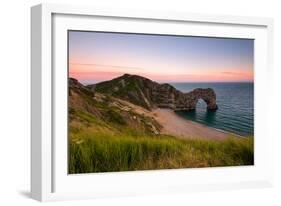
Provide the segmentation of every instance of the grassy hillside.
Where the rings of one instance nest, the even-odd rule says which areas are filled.
[[[253,138],[230,138],[224,141],[206,140],[199,139],[185,140],[171,136],[160,134],[161,126],[153,117],[147,116],[135,110],[130,103],[116,98],[110,94],[94,91],[80,84],[77,80],[70,79],[69,102],[69,174],[82,173],[124,171],[155,169],[184,168],[244,165],[252,165],[254,160],[253,149]]]
[[[142,170],[153,169],[186,168],[243,165],[253,165],[253,138],[247,138],[243,139],[233,138],[224,141],[206,140],[195,139],[191,140],[182,140],[171,136],[161,135],[155,135],[126,128],[120,127],[120,125],[113,123],[108,124],[88,114],[81,113],[78,118],[88,124],[79,124],[73,120],[70,127],[69,162],[69,174],[99,172],[122,171]]]
[[[152,107],[152,103],[150,98],[145,91],[147,87],[148,88],[151,87],[152,82],[148,79],[137,76],[125,74],[126,75],[113,79],[109,81],[102,82],[94,85],[88,85],[88,88],[94,88],[94,90],[100,93],[105,93],[128,101],[133,103],[133,104],[141,106],[147,109],[149,109]]]

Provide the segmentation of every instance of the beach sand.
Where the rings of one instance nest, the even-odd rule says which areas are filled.
[[[187,139],[199,138],[206,139],[223,140],[235,136],[239,136],[228,132],[220,130],[189,120],[183,118],[178,115],[172,110],[170,109],[158,108],[151,111],[147,110],[142,107],[135,105],[123,100],[117,100],[132,109],[136,112],[140,114],[152,117],[159,123],[163,126],[162,130],[160,131],[162,135],[163,134],[171,135],[177,137]]]
[[[153,118],[154,117],[163,127],[161,133],[175,136],[183,138],[199,138],[208,139],[223,140],[234,135],[227,132],[221,131],[204,125],[188,120],[187,120],[177,115],[173,110],[169,109],[161,109],[159,108],[152,111]]]

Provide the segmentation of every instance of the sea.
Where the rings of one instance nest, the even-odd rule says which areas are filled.
[[[217,100],[218,110],[214,111],[207,111],[206,107],[207,107],[206,103],[201,99],[197,102],[196,110],[187,112],[185,111],[178,111],[177,114],[184,118],[221,130],[227,131],[233,133],[243,136],[252,136],[254,133],[254,83],[244,82],[233,82],[229,83],[222,82],[218,83],[169,83],[179,90],[183,92],[189,92],[197,88],[211,88],[215,91]]]

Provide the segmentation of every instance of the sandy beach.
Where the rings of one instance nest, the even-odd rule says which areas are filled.
[[[207,139],[222,140],[226,139],[232,136],[232,137],[237,135],[224,131],[220,130],[195,122],[185,119],[176,114],[173,110],[170,109],[158,108],[151,111],[144,109],[144,108],[119,99],[118,101],[122,102],[123,104],[128,106],[128,108],[132,109],[136,112],[140,114],[152,117],[159,123],[163,126],[161,133],[171,135],[182,138],[186,139],[197,138]]]
[[[161,133],[165,134],[169,134],[175,136],[183,138],[199,138],[210,139],[223,140],[230,137],[232,135],[231,134],[227,132],[221,131],[215,129],[195,122],[187,120],[179,116],[173,111],[169,109],[161,109],[159,108],[152,111],[153,118],[154,117],[163,127]]]

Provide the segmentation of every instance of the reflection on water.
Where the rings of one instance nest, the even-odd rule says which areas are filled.
[[[214,111],[214,110],[211,111],[207,110],[207,105],[204,100],[200,99],[199,98],[196,108],[196,110],[188,111],[177,111],[176,113],[184,117],[188,117],[188,119],[196,120],[199,122],[203,122],[209,124],[207,125],[212,125],[216,120],[216,112],[217,110]]]
[[[192,119],[200,119],[205,122],[212,123],[215,121],[216,115],[216,110],[212,110],[212,111],[207,110],[207,105],[204,100],[200,99],[199,98],[196,108],[196,110],[194,110],[187,112],[184,111],[178,112],[187,115]]]
[[[194,112],[195,113],[195,117],[193,118],[196,118],[196,115],[202,116],[201,118],[202,120],[207,122],[212,123],[215,121],[216,114],[216,110],[212,110],[212,111],[207,110],[207,104],[201,99],[199,99],[197,104],[196,109]],[[198,109],[201,112],[199,113],[198,114]]]
[[[207,110],[205,117],[206,121],[210,122],[211,123],[215,121],[216,113],[216,111],[209,111]]]

